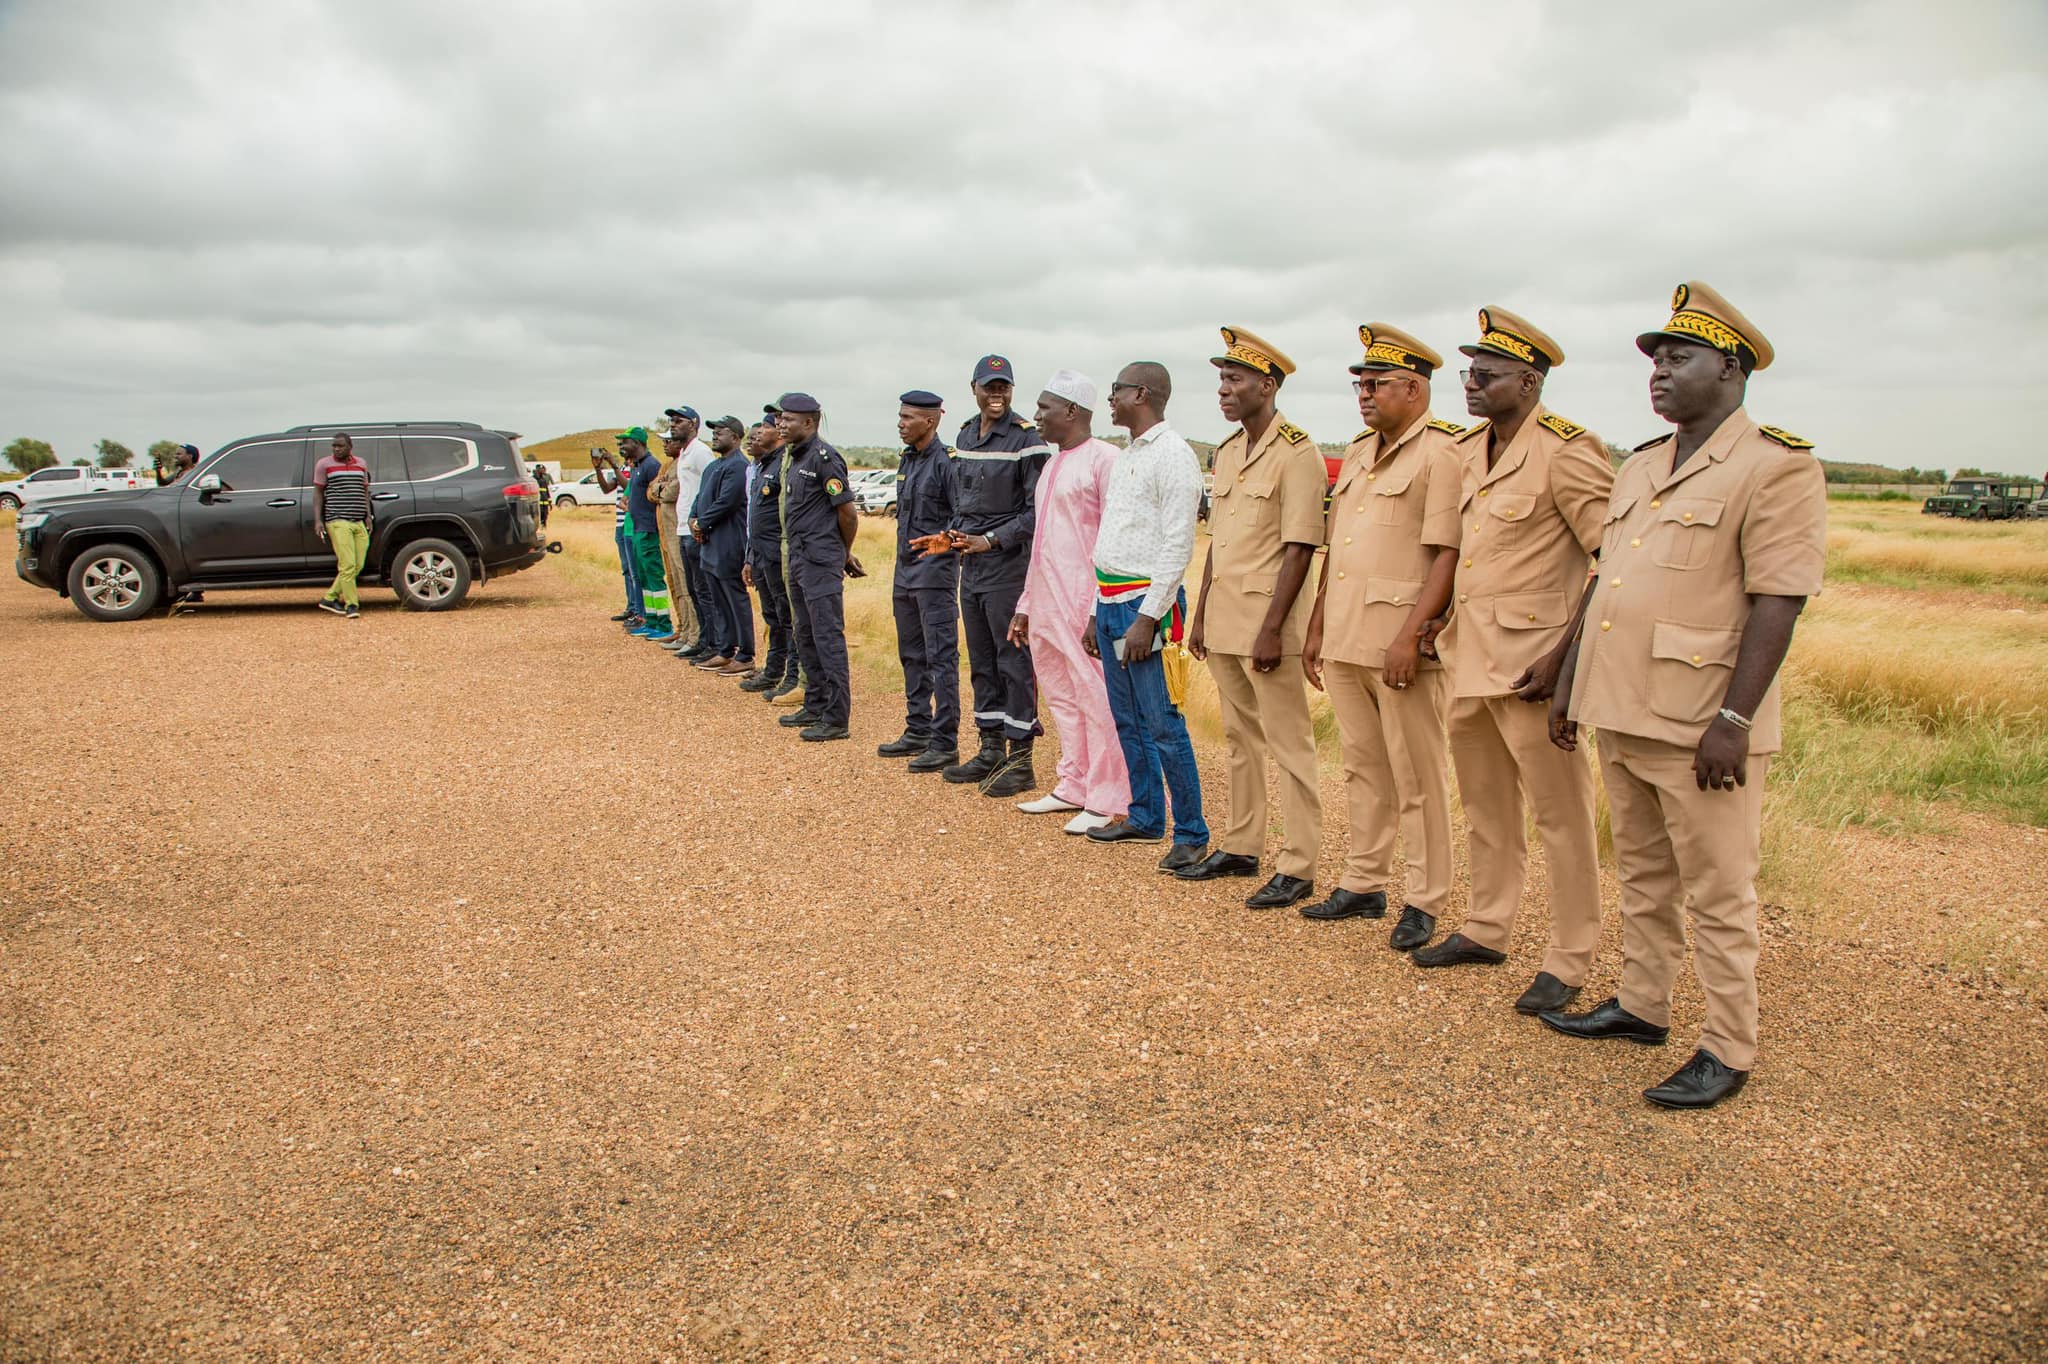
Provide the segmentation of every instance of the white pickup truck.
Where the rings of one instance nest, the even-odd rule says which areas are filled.
[[[620,496],[618,491],[607,493],[599,486],[594,469],[575,481],[557,481],[550,491],[553,506],[557,508],[568,506],[616,506]]]
[[[126,490],[156,485],[153,471],[128,468],[105,470],[73,465],[43,468],[20,479],[0,483],[0,508],[17,511],[53,498]]]

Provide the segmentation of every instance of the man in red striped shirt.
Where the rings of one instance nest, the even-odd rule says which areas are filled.
[[[337,432],[331,443],[331,454],[316,462],[313,476],[316,530],[321,539],[331,545],[338,564],[335,580],[317,605],[323,610],[352,619],[360,617],[357,578],[365,563],[373,520],[367,467],[354,453],[351,435]]]

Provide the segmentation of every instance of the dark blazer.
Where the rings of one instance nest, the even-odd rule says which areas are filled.
[[[736,451],[716,459],[703,473],[692,513],[701,528],[702,563],[706,570],[721,578],[739,578],[745,559],[746,537],[745,508],[746,456]]]

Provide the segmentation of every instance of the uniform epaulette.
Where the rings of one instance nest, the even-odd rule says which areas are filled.
[[[1649,439],[1633,448],[1634,452],[1642,452],[1667,441],[1675,438],[1675,432],[1668,432],[1662,435]]]
[[[1356,443],[1362,441],[1375,434],[1375,431],[1371,428],[1366,428],[1353,437],[1351,443]]]
[[[1427,425],[1431,428],[1454,435],[1461,435],[1468,429],[1462,425],[1438,418],[1430,421]]]
[[[1278,431],[1281,436],[1292,444],[1300,444],[1309,441],[1307,433],[1290,423],[1282,421],[1278,426]]]
[[[1547,413],[1538,421],[1540,425],[1552,431],[1568,441],[1584,433],[1586,428],[1570,422],[1553,413]]]
[[[1025,430],[1034,430],[1035,426],[1033,421],[1019,417],[1016,419],[1020,427]]]
[[[1814,448],[1813,442],[1778,428],[1770,426],[1760,426],[1758,431],[1769,439],[1788,448],[1798,450],[1809,450]]]

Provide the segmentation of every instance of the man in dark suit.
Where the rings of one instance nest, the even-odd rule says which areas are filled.
[[[701,565],[711,584],[708,594],[715,612],[714,653],[695,664],[697,668],[723,676],[741,677],[754,672],[754,637],[752,605],[743,580],[746,557],[746,458],[739,452],[745,429],[736,417],[725,416],[711,424],[712,448],[717,457],[705,470],[692,511],[692,532],[701,548]]]

